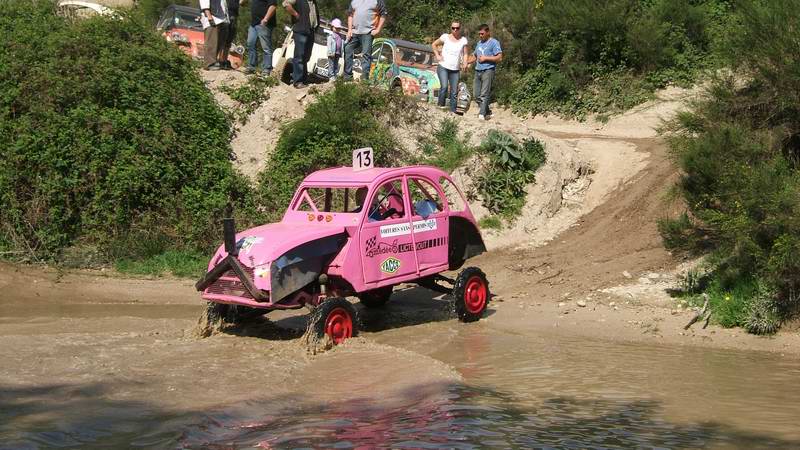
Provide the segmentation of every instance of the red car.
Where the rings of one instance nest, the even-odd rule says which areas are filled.
[[[188,55],[197,60],[203,60],[204,44],[204,32],[200,21],[202,13],[200,9],[186,6],[170,5],[163,12],[158,22],[157,27],[167,41],[175,43]],[[233,45],[230,50],[228,59],[234,69],[241,66],[243,61],[244,49],[241,45]]]

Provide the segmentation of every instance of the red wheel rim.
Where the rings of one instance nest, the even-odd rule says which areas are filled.
[[[482,313],[485,307],[487,298],[487,287],[483,279],[478,276],[473,276],[467,281],[464,296],[464,301],[467,311],[473,314],[478,314]]]
[[[330,312],[327,317],[325,323],[325,332],[332,340],[335,344],[339,344],[352,336],[353,327],[352,318],[348,311],[341,307],[337,307]]]

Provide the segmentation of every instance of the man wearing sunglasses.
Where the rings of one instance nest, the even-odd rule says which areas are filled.
[[[471,60],[476,62],[475,68],[474,87],[474,97],[479,106],[478,118],[485,121],[490,114],[489,106],[492,98],[492,87],[497,63],[501,61],[503,56],[501,47],[499,41],[491,37],[489,26],[486,23],[479,26],[479,40],[476,44],[474,54]]]

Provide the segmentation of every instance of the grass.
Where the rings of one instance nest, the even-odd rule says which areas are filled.
[[[197,252],[168,250],[160,254],[140,260],[122,259],[116,262],[114,266],[117,271],[123,274],[136,275],[162,276],[169,274],[177,277],[190,278],[198,278],[204,274],[207,267],[208,261],[208,255],[201,254]]]
[[[484,217],[479,220],[479,227],[487,229],[499,230],[503,228],[503,224],[502,219],[497,216],[493,215],[489,215]]]
[[[739,279],[731,286],[723,287],[716,278],[710,282],[705,292],[709,298],[709,306],[712,312],[712,321],[726,328],[745,326],[749,315],[751,304],[758,293],[758,283],[751,279]],[[697,294],[684,297],[690,305],[701,307],[704,303],[702,296]]]
[[[451,119],[443,119],[438,127],[433,133],[432,138],[426,139],[421,142],[421,147],[424,158],[422,162],[438,167],[447,172],[451,172],[461,166],[469,157],[475,153],[475,149],[469,145],[469,135],[465,134],[463,137],[459,137],[457,121]]]

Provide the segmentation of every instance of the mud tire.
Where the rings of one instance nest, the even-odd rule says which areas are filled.
[[[457,277],[453,289],[453,302],[454,310],[461,322],[473,322],[479,320],[484,314],[489,302],[490,296],[489,283],[484,273],[479,269],[475,267],[469,267],[462,270]]]
[[[393,286],[389,286],[381,288],[375,289],[358,294],[358,297],[361,303],[367,308],[382,308],[389,300],[393,290]]]
[[[327,335],[334,345],[338,345],[345,340],[358,335],[358,315],[356,310],[350,302],[343,298],[338,297],[334,297],[325,300],[313,311],[309,319],[309,323],[307,333],[311,334],[314,339],[319,342],[324,341]]]

